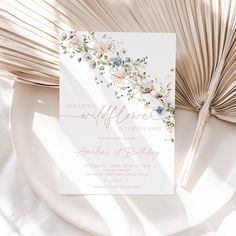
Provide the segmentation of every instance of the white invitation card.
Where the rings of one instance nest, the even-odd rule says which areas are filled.
[[[172,194],[174,190],[174,145],[175,137],[174,133],[175,121],[175,67],[176,39],[175,34],[165,33],[134,33],[112,32],[85,32],[67,31],[60,34],[60,123],[62,131],[60,145],[60,157],[62,165],[60,167],[59,190],[60,194]]]

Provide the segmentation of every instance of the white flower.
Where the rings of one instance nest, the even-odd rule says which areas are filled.
[[[159,91],[153,90],[149,93],[154,97],[157,98],[159,98],[164,97],[162,95]]]
[[[60,41],[65,41],[63,40],[67,39],[67,33],[64,31],[60,32],[60,33],[59,37]]]

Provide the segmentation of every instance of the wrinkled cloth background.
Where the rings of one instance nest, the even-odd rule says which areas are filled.
[[[65,221],[49,209],[43,200],[39,199],[37,195],[33,192],[24,175],[16,155],[13,150],[10,137],[9,110],[13,91],[12,89],[13,81],[2,78],[0,78],[0,235],[3,236],[92,236],[92,235],[82,231]],[[236,236],[236,194],[222,209],[209,219],[201,224],[195,227],[174,235],[173,236]]]

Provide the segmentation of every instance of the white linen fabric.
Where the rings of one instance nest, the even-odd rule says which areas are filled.
[[[3,236],[92,236],[92,235],[81,230],[66,222],[47,207],[43,200],[39,199],[35,193],[32,190],[25,177],[18,160],[13,150],[10,137],[9,110],[11,102],[12,90],[12,86],[13,82],[3,78],[0,78],[0,235]],[[236,236],[236,195],[221,210],[212,217],[200,225],[177,234],[172,236]]]
[[[65,221],[53,213],[37,195],[31,189],[23,173],[19,162],[13,150],[10,137],[9,116],[9,108],[11,100],[11,93],[12,81],[0,79],[0,235],[3,236],[79,236],[90,236],[92,235],[78,229]]]

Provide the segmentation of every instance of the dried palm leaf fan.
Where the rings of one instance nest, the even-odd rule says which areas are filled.
[[[227,121],[236,123],[236,21],[235,17],[236,11],[236,0],[100,0],[96,1],[56,0],[45,1],[41,0],[2,0],[1,4],[0,23],[0,69],[2,74],[27,82],[45,85],[58,86],[58,35],[60,30],[72,29],[90,31],[132,31],[177,32],[177,63],[176,102],[178,107],[199,111],[199,118],[193,142],[183,170],[181,186],[186,186],[195,156],[207,118],[210,114]]]

